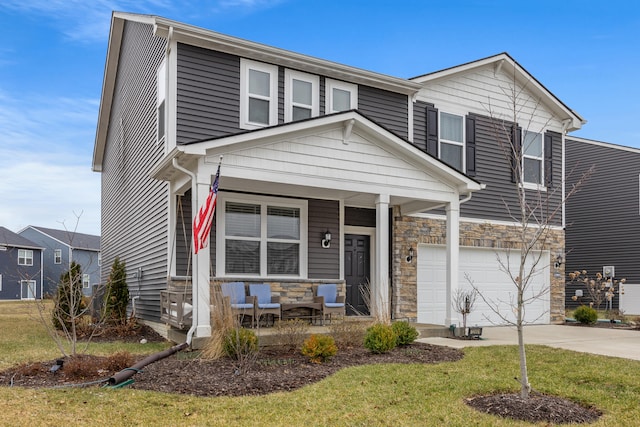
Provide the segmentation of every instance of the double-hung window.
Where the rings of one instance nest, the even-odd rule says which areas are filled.
[[[306,277],[306,230],[307,202],[303,201],[253,197],[249,199],[222,198],[224,214],[219,220],[218,229],[224,231],[218,238],[218,250],[223,249],[224,257],[220,257],[221,262],[218,266],[218,271],[223,271],[225,275],[285,276],[298,277]]]
[[[241,93],[240,114],[240,127],[244,129],[254,129],[277,124],[277,96],[278,66],[242,59],[241,60],[241,70],[240,89]]]
[[[454,168],[460,171],[464,171],[464,116],[444,112],[440,112],[439,141],[439,155],[440,159]]]
[[[62,260],[62,250],[60,249],[55,249],[54,252],[54,264],[61,264]]]
[[[336,80],[326,79],[326,114],[334,113],[358,108],[357,102],[358,94],[357,85]]]
[[[164,139],[166,131],[165,100],[166,102],[166,59],[160,65],[157,71],[157,141],[160,142]]]
[[[319,112],[319,78],[318,76],[287,69],[285,71],[285,122],[295,121],[318,116]]]
[[[537,187],[543,184],[544,180],[543,171],[544,158],[543,147],[543,139],[542,134],[524,130],[522,137],[522,181],[525,185],[529,184]]]
[[[83,288],[87,289],[88,288],[90,287],[90,275],[88,274],[83,274],[82,278]]]
[[[18,265],[31,266],[33,265],[33,251],[31,250],[19,249],[18,252]]]

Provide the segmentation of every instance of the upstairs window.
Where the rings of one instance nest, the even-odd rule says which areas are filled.
[[[157,141],[159,142],[163,141],[166,133],[166,118],[165,114],[166,88],[166,61],[163,60],[158,69],[157,74]]]
[[[277,124],[277,93],[278,67],[273,65],[242,59],[241,62],[241,75],[240,86],[241,96],[240,127],[244,129],[254,129]]]
[[[306,119],[318,116],[319,112],[319,78],[320,77],[287,69],[285,71],[285,121],[288,122]]]
[[[83,274],[82,278],[83,288],[88,289],[90,286],[90,275],[88,274]]]
[[[439,128],[440,132],[439,139],[439,158],[454,168],[460,171],[464,171],[464,118],[463,116],[442,112],[440,112],[440,124]]]
[[[54,252],[54,264],[61,264],[62,260],[62,250],[60,249],[55,249]]]
[[[328,114],[355,109],[358,108],[357,100],[358,94],[357,85],[349,83],[327,79],[326,82],[326,114]]]
[[[543,161],[544,157],[543,148],[543,139],[541,133],[532,132],[524,130],[522,137],[522,166],[523,184],[532,184],[535,186],[540,186],[543,182]]]
[[[31,250],[19,249],[18,252],[18,265],[31,266],[33,265],[33,251]]]

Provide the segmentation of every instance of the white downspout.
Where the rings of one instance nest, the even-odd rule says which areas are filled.
[[[192,259],[192,324],[187,334],[186,341],[188,345],[191,345],[193,335],[197,327],[198,315],[198,287],[194,284],[198,277],[198,261],[195,255]],[[192,205],[196,210],[198,205],[197,198],[197,179],[196,174],[178,164],[177,158],[173,158],[172,163],[175,168],[191,177],[192,187]]]

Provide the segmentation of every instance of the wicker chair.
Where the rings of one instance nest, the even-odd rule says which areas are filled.
[[[276,316],[281,320],[281,311],[280,296],[272,296],[271,289],[269,284],[249,284],[249,295],[254,297],[254,318],[256,327],[257,327],[261,316],[266,316],[270,315],[272,319],[272,325],[275,321]]]
[[[322,325],[328,315],[330,322],[332,319],[332,314],[343,316],[345,315],[345,297],[337,294],[337,284],[319,284],[314,289],[314,302],[318,302],[321,303],[322,311]]]
[[[252,325],[254,320],[254,297],[250,297],[246,295],[245,286],[243,282],[230,282],[221,284],[221,292],[226,306],[230,307],[232,313],[241,317],[241,323],[245,316],[250,316],[252,319]]]

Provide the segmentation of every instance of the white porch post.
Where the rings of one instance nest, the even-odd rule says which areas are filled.
[[[446,241],[447,263],[446,286],[446,299],[447,303],[445,325],[458,324],[457,314],[453,309],[453,301],[458,289],[459,283],[459,201],[455,200],[447,205],[446,210]]]
[[[210,245],[216,243],[210,241],[207,247],[199,250],[198,254],[193,254],[193,274],[192,293],[194,300],[194,314],[197,318],[197,326],[195,333],[195,337],[207,337],[211,336],[210,310],[210,280],[209,273],[211,268],[210,263]],[[197,178],[197,198],[192,207],[194,219],[198,213],[200,206],[206,199],[209,193],[211,184],[211,174],[198,173]]]
[[[374,284],[371,295],[373,314],[380,319],[388,319],[390,312],[389,289],[389,212],[390,195],[385,194],[381,194],[376,197],[376,218],[375,267]]]

